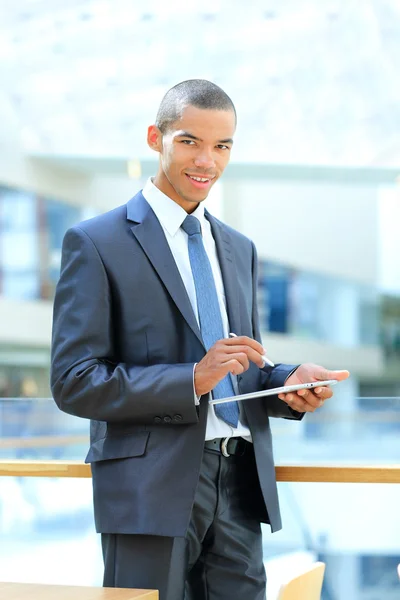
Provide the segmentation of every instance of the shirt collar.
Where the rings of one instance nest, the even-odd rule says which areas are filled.
[[[161,224],[171,236],[175,236],[187,215],[186,211],[154,185],[151,178],[149,178],[142,191],[144,197],[151,207]],[[199,219],[203,232],[206,225],[206,221],[204,213],[204,206],[200,203],[196,210],[191,214]]]

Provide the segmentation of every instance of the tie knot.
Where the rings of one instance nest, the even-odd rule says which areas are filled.
[[[188,215],[183,222],[181,226],[184,231],[190,236],[197,234],[201,234],[201,225],[199,220],[195,217],[191,215]]]

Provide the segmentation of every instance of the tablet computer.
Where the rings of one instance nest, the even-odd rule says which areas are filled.
[[[219,399],[211,399],[209,403],[212,404],[219,404],[234,401],[239,401],[257,398],[280,394],[284,394],[297,391],[303,389],[310,389],[325,386],[330,386],[338,383],[338,380],[324,380],[326,381],[321,381],[285,386],[258,391]]]

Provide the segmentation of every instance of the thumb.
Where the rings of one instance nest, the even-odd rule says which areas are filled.
[[[350,374],[348,370],[334,370],[330,371],[325,369],[318,373],[318,374],[317,378],[321,380],[333,380],[342,381],[346,379],[350,376]]]

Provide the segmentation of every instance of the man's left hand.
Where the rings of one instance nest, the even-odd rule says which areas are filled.
[[[329,386],[322,386],[311,389],[305,389],[285,394],[279,394],[279,398],[284,401],[294,410],[301,413],[308,412],[313,412],[324,404],[324,401],[332,397],[333,391]],[[330,371],[320,366],[311,363],[307,363],[299,366],[295,372],[285,381],[285,385],[295,385],[305,383],[318,381],[333,380],[341,381],[347,379],[350,374],[348,370],[340,370]]]

